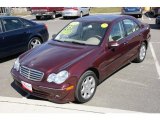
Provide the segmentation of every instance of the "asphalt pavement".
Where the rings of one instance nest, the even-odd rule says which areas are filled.
[[[98,87],[94,97],[93,96],[92,100],[82,105],[84,106],[99,107],[115,109],[132,111],[141,112],[145,112],[149,113],[160,112],[160,42],[159,37],[160,31],[160,26],[155,25],[155,18],[149,18],[144,15],[140,19],[142,22],[150,24],[151,30],[151,41],[147,53],[146,59],[141,63],[132,63],[126,66],[108,78],[102,83]],[[32,100],[40,100],[45,102],[46,101],[29,95],[24,92],[13,84],[13,80],[10,74],[10,71],[13,65],[15,60],[18,55],[15,55],[4,59],[2,63],[0,63],[0,78],[1,82],[0,87],[0,97],[10,97],[24,100],[23,99],[27,97],[27,99]],[[62,28],[74,19],[69,19],[65,20],[60,17],[53,20],[35,20],[35,16],[27,16],[26,19],[32,20],[36,22],[40,22],[45,23],[48,27],[49,32],[51,40],[52,34],[57,34]],[[74,102],[70,104],[75,104]]]

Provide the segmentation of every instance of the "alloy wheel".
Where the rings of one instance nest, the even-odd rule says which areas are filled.
[[[139,56],[140,60],[143,60],[145,58],[146,54],[146,46],[144,45],[142,45],[140,49]]]
[[[29,49],[35,48],[36,47],[42,44],[41,40],[38,38],[33,38],[30,43],[29,45]]]
[[[95,80],[96,79],[92,76],[87,76],[82,83],[81,88],[81,95],[83,99],[89,99],[94,93],[96,85]]]

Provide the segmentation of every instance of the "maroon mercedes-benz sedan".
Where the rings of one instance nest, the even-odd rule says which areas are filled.
[[[128,63],[133,61],[139,63],[145,59],[148,42],[150,38],[150,30],[149,25],[142,23],[136,19],[130,16],[112,15],[94,15],[80,18],[70,23],[56,35],[56,37],[48,41],[42,45],[30,50],[23,54],[16,60],[11,72],[15,83],[24,90],[32,95],[46,99],[58,103],[64,103],[72,101],[76,101],[82,103],[89,101],[94,95],[96,90],[97,85],[107,78],[107,77],[120,68]]]

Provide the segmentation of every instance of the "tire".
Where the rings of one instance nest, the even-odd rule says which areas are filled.
[[[139,18],[142,18],[142,14],[139,14]]]
[[[143,42],[140,47],[137,58],[132,62],[141,63],[143,60],[144,62],[145,56],[146,58],[146,54],[147,48],[146,43]]]
[[[75,96],[76,102],[80,103],[84,103],[89,101],[94,95],[97,87],[97,84],[98,80],[94,72],[93,72],[89,70],[90,71],[86,71],[80,78],[77,84],[76,90],[75,92]]]
[[[67,16],[63,16],[63,19],[67,19]]]
[[[42,44],[42,40],[38,37],[34,37],[29,41],[28,46],[28,50],[29,50],[36,47],[37,46],[38,46]],[[34,45],[34,43],[35,43],[35,44]]]
[[[41,19],[41,16],[36,16],[36,19],[39,20]]]

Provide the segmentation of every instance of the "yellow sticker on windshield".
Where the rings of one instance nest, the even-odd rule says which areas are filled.
[[[65,28],[61,31],[61,34],[68,35],[70,34],[74,31],[74,27],[80,24],[78,23],[80,22],[73,22],[71,23]]]
[[[101,26],[101,28],[107,28],[108,26],[108,24],[106,23],[102,23]]]

